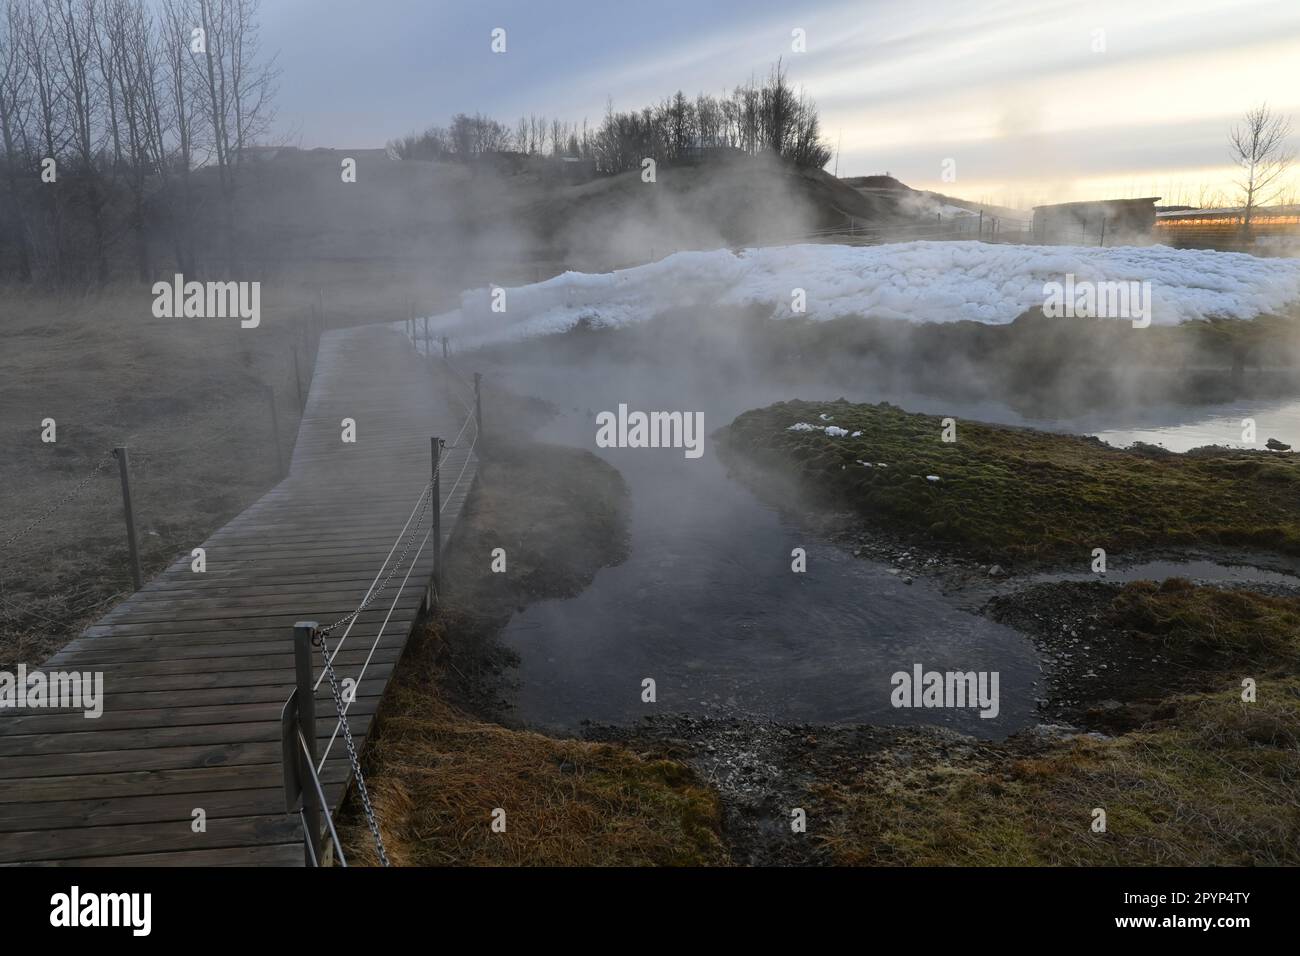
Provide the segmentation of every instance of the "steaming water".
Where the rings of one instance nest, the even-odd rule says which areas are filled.
[[[795,387],[732,381],[721,387],[714,369],[666,370],[641,366],[560,367],[512,364],[506,374],[517,392],[545,397],[564,407],[582,395],[583,408],[565,410],[538,438],[591,450],[618,469],[628,484],[631,499],[630,556],[621,566],[600,570],[591,586],[575,598],[543,601],[514,616],[502,639],[520,655],[516,716],[528,726],[573,733],[584,720],[624,724],[655,713],[744,714],[800,722],[944,725],[995,740],[1034,723],[1042,676],[1036,650],[1027,637],[960,608],[919,576],[910,586],[883,564],[856,558],[812,534],[729,476],[708,439],[701,459],[687,460],[678,449],[596,449],[594,413],[627,403],[632,410],[704,410],[706,434],[726,424],[742,411],[790,398],[895,402],[912,411],[952,415],[952,406],[926,396],[887,394],[867,383],[856,391],[811,383]],[[1256,419],[1258,445],[1271,436],[1300,447],[1300,402],[1140,408],[1110,416],[1112,421],[1028,419],[999,403],[962,403],[961,418],[1095,434],[1118,447],[1140,440],[1180,451],[1203,444],[1241,444],[1241,419]],[[980,718],[975,709],[896,709],[890,705],[891,676],[920,662],[926,670],[998,671],[1001,713],[994,719]],[[1205,562],[1158,562],[1115,571],[1112,580],[1182,576],[1211,580],[1291,581],[1284,575]],[[808,573],[792,574],[790,553],[795,546],[807,549]],[[642,679],[656,681],[657,704],[642,703]]]
[[[1130,420],[1117,426],[1091,432],[1116,447],[1124,447],[1138,441],[1160,445],[1172,451],[1182,452],[1192,448],[1211,444],[1259,448],[1270,437],[1300,449],[1300,402],[1290,401],[1264,403],[1256,402],[1237,402],[1192,409],[1177,406],[1157,408],[1130,415]],[[1256,440],[1253,444],[1243,441],[1243,419],[1254,419],[1256,427]]]
[[[996,739],[1034,722],[1035,682],[1042,680],[1035,649],[1027,638],[978,615],[960,610],[922,578],[909,585],[883,565],[859,559],[812,535],[730,477],[707,438],[703,458],[688,461],[678,449],[596,449],[594,421],[585,407],[553,421],[539,438],[589,449],[620,470],[630,490],[630,558],[620,566],[601,570],[592,585],[576,598],[543,601],[514,616],[503,638],[520,656],[517,716],[528,725],[571,732],[585,719],[622,724],[655,713],[747,714],[800,722],[932,723]],[[612,377],[608,368],[586,381],[577,369],[523,371],[512,365],[512,388],[560,401],[568,394],[590,395],[591,411],[613,410],[621,400],[633,409],[704,410],[707,433],[745,410],[788,397],[786,392],[741,387],[725,395],[702,379],[668,384],[632,369]],[[891,674],[911,670],[919,662],[926,670],[999,671],[1000,712],[996,718],[981,718],[975,709],[893,709]],[[791,572],[791,551],[798,546],[807,550],[808,572]],[[656,680],[657,704],[641,702],[642,678]]]

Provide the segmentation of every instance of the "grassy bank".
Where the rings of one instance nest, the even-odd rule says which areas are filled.
[[[957,420],[955,442],[944,442],[941,418],[909,413],[895,406],[791,401],[741,414],[723,433],[727,447],[797,475],[826,503],[858,510],[869,521],[916,539],[961,550],[983,560],[1066,559],[1087,563],[1094,547],[1117,553],[1125,548],[1201,544],[1247,545],[1300,554],[1300,465],[1294,455],[1218,449],[1176,455],[1157,449],[1119,451],[1092,439]],[[844,437],[830,437],[824,425],[848,430]],[[798,423],[812,423],[814,430],[791,430]]]
[[[485,461],[449,553],[440,608],[408,645],[367,748],[366,776],[390,857],[397,865],[701,865],[725,863],[718,799],[679,762],[640,756],[623,746],[556,739],[503,726],[483,716],[498,716],[509,662],[493,641],[514,609],[535,600],[578,593],[601,567],[621,561],[625,555],[626,492],[616,471],[584,451],[509,441]],[[341,832],[350,861],[375,863],[369,836],[353,799],[344,810]],[[507,573],[490,572],[490,552],[499,546],[507,552]],[[492,831],[492,812],[505,810],[506,832]]]
[[[1261,681],[1259,703],[1243,704],[1237,691],[1168,700],[1169,716],[1148,729],[1105,740],[1087,738],[962,762],[901,766],[885,754],[868,763],[860,781],[828,783],[819,789],[830,819],[821,837],[832,861],[841,864],[964,865],[1236,865],[1300,863],[1300,810],[1296,803],[1300,756],[1296,748],[1300,714],[1300,681]],[[1092,830],[1095,808],[1106,811],[1106,832]]]
[[[1159,585],[1141,581],[1106,593],[1095,614],[1098,622],[1143,650],[1162,649],[1177,667],[1151,673],[1154,682],[1135,695],[1152,699],[1125,701],[1151,716],[1139,729],[1114,737],[1077,736],[1066,740],[1023,737],[964,755],[900,763],[894,749],[868,755],[861,775],[823,782],[815,791],[828,820],[819,837],[830,862],[846,864],[967,865],[1212,865],[1295,864],[1300,861],[1300,678],[1300,645],[1295,627],[1300,599],[1226,591],[1175,580]],[[1248,675],[1257,681],[1255,702],[1243,701],[1241,680]],[[1094,809],[1106,811],[1106,832],[1093,830]],[[1206,687],[1198,693],[1168,692],[1171,685]]]

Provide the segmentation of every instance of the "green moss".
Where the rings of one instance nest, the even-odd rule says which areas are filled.
[[[821,839],[835,861],[844,864],[959,865],[1231,865],[1300,863],[1300,805],[1295,798],[1300,769],[1297,730],[1300,726],[1300,681],[1260,681],[1257,703],[1242,703],[1239,689],[1171,700],[1172,718],[1148,730],[1106,740],[1082,738],[1049,746],[1043,753],[956,770],[920,765],[901,770],[886,763],[864,769],[861,784],[822,788],[831,815]],[[1106,812],[1106,832],[1091,830],[1096,807]]]
[[[791,469],[832,504],[854,507],[878,523],[963,548],[987,559],[1051,558],[1138,546],[1218,543],[1261,547],[1300,554],[1300,495],[1290,493],[1300,474],[1294,455],[1218,449],[1183,455],[1114,449],[1094,439],[964,421],[957,422],[957,441],[943,442],[941,418],[910,413],[889,404],[812,403],[795,401],[746,412],[724,430],[727,446],[766,462]],[[790,431],[797,422],[832,424],[861,435],[833,438],[820,431]],[[863,467],[861,460],[889,467]]]
[[[1293,665],[1300,659],[1300,598],[1268,596],[1252,592],[1195,586],[1183,579],[1173,578],[1158,584],[1149,581],[1133,582],[1124,587],[1114,601],[1106,622],[1138,638],[1159,642],[1167,652],[1200,658],[1207,654],[1236,661],[1252,659],[1284,661]]]

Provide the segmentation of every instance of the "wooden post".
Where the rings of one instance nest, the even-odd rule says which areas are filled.
[[[133,512],[129,481],[129,466],[128,449],[124,446],[114,448],[113,455],[118,460],[124,510],[133,583],[137,591],[142,588],[142,575]]]
[[[277,471],[280,480],[286,477],[286,468],[283,456],[278,418],[278,413],[274,389],[271,385],[267,385],[266,390],[271,420]]]
[[[483,441],[483,427],[481,409],[481,393],[480,389],[481,381],[481,373],[475,372],[474,377],[475,411],[476,435],[479,440]]]
[[[444,335],[441,337],[442,355],[444,361],[448,361],[448,337]]]
[[[305,411],[305,397],[303,389],[299,365],[298,350],[296,346],[293,347],[293,362],[294,366],[296,387],[299,400],[300,410]]]
[[[1104,247],[1106,224],[1106,219],[1104,213],[1101,220],[1101,225],[1099,245]]]
[[[981,208],[979,212],[978,227],[978,237],[982,238],[982,231],[983,211]]]
[[[314,675],[312,662],[313,652],[312,638],[318,627],[317,622],[299,622],[294,625],[293,634],[298,725],[310,757],[301,755],[304,764],[310,759],[310,767],[304,766],[299,778],[303,783],[303,807],[307,830],[304,851],[307,866],[319,865],[312,862],[321,860],[322,841],[321,826],[322,814],[318,795],[307,784],[316,770],[317,754]]]
[[[434,594],[439,593],[441,585],[441,516],[440,471],[441,450],[444,444],[442,440],[436,436],[431,438],[432,472],[431,505],[433,512],[434,563],[433,582]],[[427,602],[428,607],[432,608],[433,602],[430,598]]]

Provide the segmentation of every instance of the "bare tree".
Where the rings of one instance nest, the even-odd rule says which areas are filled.
[[[165,102],[159,102],[154,111],[156,126],[153,136],[160,155],[159,171],[168,208],[167,216],[177,267],[183,274],[195,272],[193,232],[194,202],[191,174],[195,164],[195,126],[199,108],[196,104],[198,84],[194,65],[196,61],[190,49],[192,24],[196,21],[189,0],[162,0],[159,23],[159,47],[164,78],[160,95]],[[168,130],[174,137],[169,151],[166,147]]]
[[[243,160],[246,148],[268,129],[273,120],[271,102],[279,73],[273,58],[259,63],[259,44],[256,17],[261,0],[197,0],[199,23],[204,38],[200,73],[204,89],[207,130],[217,168],[222,204],[221,213],[228,268],[234,265],[236,247],[234,233],[236,170]]]
[[[37,160],[56,160],[62,156],[66,138],[66,97],[59,84],[57,72],[57,56],[53,49],[53,22],[47,4],[26,0],[18,27],[20,31],[20,45],[31,87],[32,104],[30,148]],[[56,281],[63,278],[65,269],[65,236],[63,190],[43,188],[37,191],[43,212],[44,234],[38,238],[51,277]]]
[[[135,272],[144,280],[151,275],[159,225],[171,240],[180,272],[195,272],[196,220],[208,217],[218,244],[225,240],[227,257],[233,260],[236,174],[246,149],[270,131],[276,68],[258,51],[257,0],[0,0],[0,243],[4,268],[24,279],[40,275],[57,284],[86,276],[105,282],[117,260],[117,244],[129,236]],[[211,164],[211,190],[198,189],[197,169]]]
[[[68,115],[72,156],[91,226],[93,255],[97,280],[102,283],[108,280],[107,225],[105,221],[105,199],[96,162],[105,132],[99,115],[103,107],[103,87],[94,71],[98,45],[99,13],[97,0],[45,0],[51,13],[52,34]]]
[[[3,176],[6,193],[6,205],[12,225],[13,239],[17,252],[17,273],[20,280],[27,281],[32,276],[31,255],[20,187],[20,170],[27,157],[22,139],[25,122],[25,107],[29,90],[29,71],[19,45],[22,39],[24,10],[16,0],[8,0],[0,14],[0,145],[3,149]]]
[[[158,114],[159,53],[154,37],[152,14],[145,7],[142,0],[108,0],[104,14],[107,43],[115,74],[114,87],[120,99],[120,110],[114,112],[126,129],[113,135],[118,149],[125,138],[126,160],[123,169],[131,200],[130,225],[134,237],[138,277],[147,282],[152,272],[146,213],[146,192],[149,182],[163,165],[163,145],[161,139],[161,120]]]
[[[1269,205],[1277,196],[1281,189],[1280,179],[1293,162],[1295,153],[1288,149],[1288,140],[1293,129],[1290,119],[1274,113],[1265,104],[1247,112],[1242,122],[1233,128],[1229,136],[1230,155],[1241,172],[1237,184],[1242,199],[1243,213],[1242,229],[1248,231],[1255,209],[1260,206]]]

